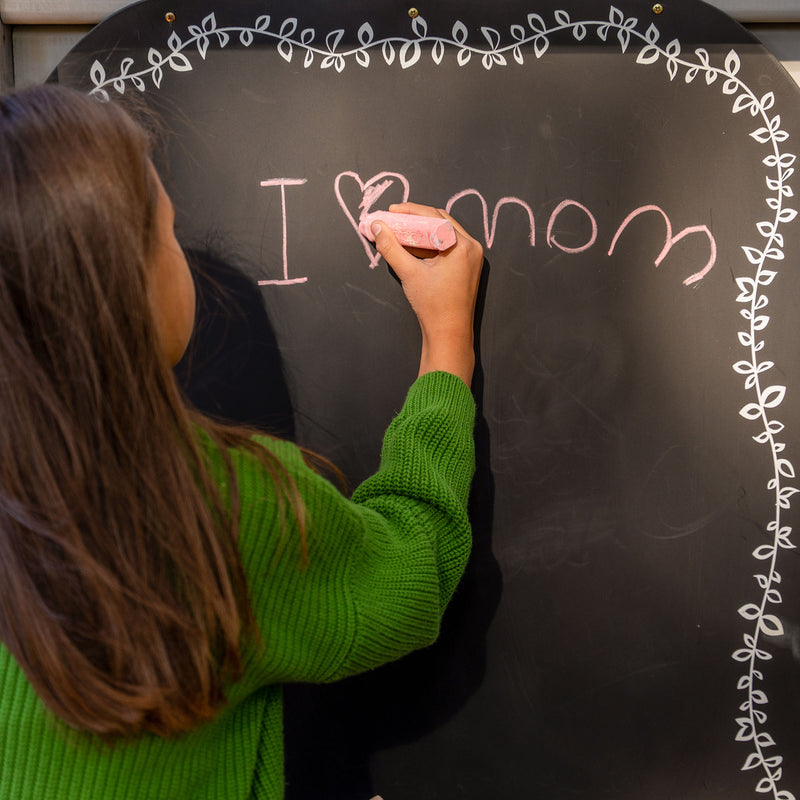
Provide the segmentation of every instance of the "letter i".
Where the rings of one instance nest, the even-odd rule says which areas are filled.
[[[308,277],[289,279],[288,274],[287,220],[286,193],[286,186],[304,185],[308,179],[297,179],[278,178],[261,181],[260,185],[263,187],[280,185],[281,192],[282,230],[283,262],[283,279],[269,280],[262,280],[258,281],[258,285],[287,285],[303,283],[307,281]]]

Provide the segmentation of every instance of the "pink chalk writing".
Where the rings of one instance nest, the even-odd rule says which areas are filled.
[[[383,171],[365,180],[356,172],[346,171],[337,175],[334,181],[334,193],[341,211],[361,243],[368,260],[369,268],[374,270],[381,257],[359,231],[359,221],[372,211],[375,204],[392,188],[400,189],[396,201],[407,202],[410,194],[409,180],[399,172]],[[549,217],[546,229],[547,246],[569,254],[583,253],[596,244],[598,237],[598,224],[592,212],[577,200],[565,199],[556,206]],[[657,205],[650,204],[638,207],[627,215],[614,234],[607,255],[612,256],[622,235],[636,218],[648,212],[655,212],[661,215],[665,226],[664,244],[653,263],[657,267],[666,259],[675,244],[692,234],[699,234],[706,237],[709,245],[709,259],[703,267],[683,280],[683,284],[688,286],[703,279],[716,262],[717,248],[715,239],[707,225],[690,225],[673,234],[672,224],[666,212]],[[490,219],[488,202],[481,192],[472,187],[455,193],[446,203],[445,209],[449,214],[455,204],[469,197],[476,197],[481,203],[484,239],[487,249],[494,247],[500,210],[507,206],[517,206],[525,212],[526,230],[531,247],[536,247],[535,217],[530,205],[519,197],[504,196],[495,203]],[[286,187],[307,184],[307,179],[270,178],[260,182],[262,187],[280,186],[283,242],[283,278],[276,280],[260,280],[258,285],[284,285],[304,283],[308,278],[289,278],[288,256]],[[575,247],[565,245],[556,238],[556,223],[567,208],[575,208],[586,217],[591,227],[591,232],[586,242]],[[357,190],[358,212],[354,213],[343,196],[342,185],[345,180],[353,181]],[[351,190],[350,201],[355,196]]]
[[[548,222],[546,238],[547,244],[551,247],[554,245],[559,249],[567,253],[580,253],[590,248],[595,242],[597,238],[598,229],[596,221],[594,217],[588,209],[582,204],[572,200],[564,200],[553,211]],[[588,243],[576,248],[567,247],[556,241],[552,234],[555,222],[561,212],[569,206],[573,206],[582,210],[590,220],[592,228],[592,233]]]
[[[674,236],[672,234],[672,227],[669,219],[665,212],[659,207],[654,205],[648,205],[636,209],[629,214],[620,226],[612,241],[608,253],[609,257],[613,252],[621,234],[632,220],[637,216],[648,211],[655,211],[661,214],[666,224],[666,237],[664,247],[656,258],[654,264],[658,267],[669,252],[674,244],[691,233],[705,233],[708,238],[710,247],[710,257],[704,268],[683,280],[684,285],[689,285],[703,278],[713,266],[716,260],[717,251],[716,242],[708,227],[704,225],[687,227]]]
[[[278,178],[261,181],[261,187],[280,186],[281,192],[282,230],[283,262],[283,279],[275,280],[259,280],[258,285],[290,285],[303,283],[307,281],[307,277],[290,279],[288,276],[288,247],[287,224],[286,186],[298,186],[306,183],[308,179],[294,179]]]
[[[379,199],[395,180],[399,182],[402,188],[401,202],[407,202],[410,194],[409,182],[402,174],[390,172],[382,172],[369,178],[365,183],[357,173],[349,171],[338,174],[334,183],[334,191],[340,207],[356,233],[363,246],[369,260],[369,268],[374,269],[380,260],[380,256],[360,234],[358,228],[360,219],[371,211],[374,204]],[[341,182],[343,178],[350,178],[358,184],[361,194],[359,206],[360,211],[358,220],[351,212],[342,196],[341,189]]]
[[[452,208],[456,202],[467,196],[477,196],[481,203],[483,211],[484,237],[487,248],[492,248],[496,232],[497,222],[500,208],[505,205],[514,204],[518,205],[526,211],[529,220],[530,242],[531,246],[535,246],[535,226],[533,212],[528,204],[516,197],[502,197],[495,205],[491,222],[491,228],[489,227],[488,210],[487,202],[481,193],[474,189],[466,189],[452,196],[448,201],[445,208],[447,213],[451,213]]]

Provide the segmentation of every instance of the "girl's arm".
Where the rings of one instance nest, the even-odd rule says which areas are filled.
[[[473,344],[473,322],[476,299],[483,259],[482,247],[445,211],[410,203],[389,206],[389,211],[441,217],[451,221],[456,231],[457,244],[445,252],[433,255],[433,251],[416,251],[420,255],[433,256],[419,258],[401,246],[388,226],[373,222],[373,232],[378,250],[400,279],[407,298],[418,319],[422,333],[422,345],[419,375],[438,370],[454,373],[470,385],[475,362]]]

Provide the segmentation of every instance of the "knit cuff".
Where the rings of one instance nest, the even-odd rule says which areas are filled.
[[[456,424],[462,424],[473,427],[475,418],[475,402],[470,389],[462,379],[453,374],[443,371],[427,372],[418,378],[409,389],[404,406],[404,410],[413,413],[425,410],[434,405],[446,408]]]

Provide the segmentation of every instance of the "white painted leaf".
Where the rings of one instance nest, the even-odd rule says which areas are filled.
[[[537,36],[534,40],[534,51],[537,58],[539,58],[546,52],[549,47],[549,41],[546,37],[542,36]]]
[[[759,315],[754,317],[752,323],[753,330],[760,331],[766,328],[769,322],[770,317],[766,315]]]
[[[645,65],[653,63],[658,60],[660,53],[659,49],[653,45],[646,45],[639,53],[636,58],[637,63]]]
[[[285,19],[281,26],[279,33],[280,37],[291,37],[295,32],[298,25],[298,19],[295,17],[290,17]],[[337,32],[335,31],[328,35],[330,36]]]
[[[667,59],[667,70],[671,81],[674,80],[677,75],[678,71],[678,64],[677,60],[673,59]]]
[[[757,620],[762,611],[755,603],[750,603],[743,606],[738,609],[738,613],[744,618],[748,620]]]
[[[501,39],[499,32],[495,29],[487,27],[481,27],[481,31],[488,42],[493,49],[497,49],[500,45]]]
[[[326,45],[330,53],[335,52],[336,48],[340,42],[344,34],[344,29],[338,29],[330,32],[326,37]]]
[[[422,16],[418,16],[412,20],[412,27],[414,32],[419,38],[423,38],[427,36],[428,30],[428,26],[426,21]]]
[[[771,284],[774,279],[777,275],[777,271],[763,269],[759,271],[757,279],[758,283],[765,286]]]
[[[736,721],[740,728],[736,736],[736,741],[748,741],[754,738],[753,724],[750,718],[737,718]]]
[[[741,769],[743,771],[752,769],[761,766],[763,763],[763,759],[759,753],[751,753],[748,757]]]
[[[744,92],[737,97],[733,105],[733,113],[738,113],[743,110],[756,107],[756,102],[754,98]]]
[[[766,732],[762,732],[757,735],[756,740],[759,746],[766,747],[775,746],[776,743],[774,739],[770,734]]]
[[[764,257],[764,253],[756,248],[746,246],[742,246],[742,249],[747,257],[749,262],[754,265],[759,265]]]
[[[90,71],[90,77],[95,86],[99,86],[106,80],[106,72],[99,60],[95,60],[92,65]]]
[[[774,604],[782,604],[782,597],[780,591],[773,588],[767,589],[766,596],[767,602]]]
[[[775,551],[774,545],[768,544],[764,544],[755,549],[752,554],[755,559],[760,560],[765,560],[769,559],[774,555]]]
[[[617,26],[621,25],[624,21],[624,14],[618,9],[614,6],[610,6],[609,20],[613,25]]]
[[[786,391],[786,387],[782,385],[773,385],[764,389],[760,397],[760,401],[765,408],[774,408],[780,405],[783,401]]]
[[[529,25],[534,32],[540,33],[544,33],[546,30],[546,25],[543,19],[540,15],[536,14],[529,14],[527,18]]]
[[[418,41],[409,41],[404,44],[400,51],[400,62],[403,69],[407,69],[415,64],[419,61],[422,52],[421,47]]]
[[[192,66],[187,57],[181,53],[172,53],[168,60],[170,66],[173,70],[181,72],[192,71]]]
[[[756,403],[749,403],[741,408],[739,412],[743,418],[753,421],[758,420],[762,413],[761,407]]]
[[[770,580],[766,575],[762,574],[755,574],[754,577],[756,578],[757,582],[762,589],[767,589],[770,585]]]
[[[732,76],[738,74],[741,64],[738,54],[734,50],[730,50],[726,57],[725,64],[725,68],[728,74]]]
[[[731,79],[726,81],[723,85],[723,93],[727,95],[731,95],[736,93],[739,89],[739,83],[736,79]]]
[[[358,38],[362,45],[366,46],[370,44],[374,37],[374,32],[372,26],[368,23],[364,23],[359,29],[358,34]]]
[[[286,39],[282,39],[279,43],[277,48],[278,52],[283,59],[288,62],[291,62],[293,54],[293,46],[291,42]]]
[[[463,44],[466,42],[468,35],[468,29],[461,21],[457,21],[454,25],[452,31],[452,35],[456,42]]]

